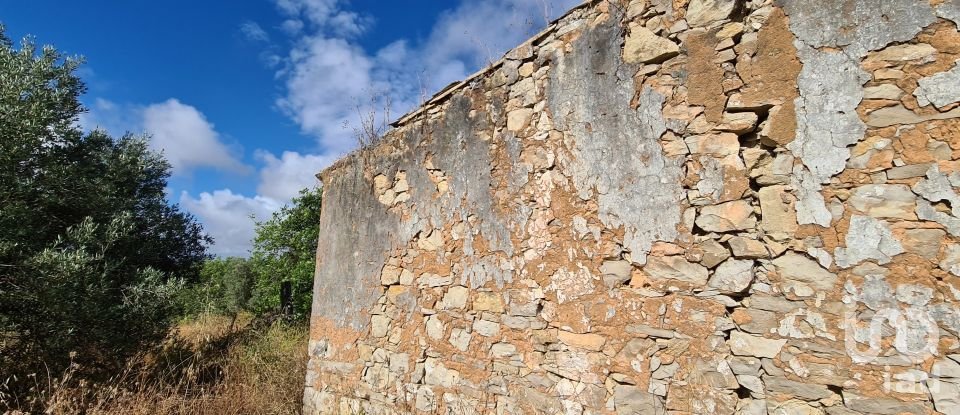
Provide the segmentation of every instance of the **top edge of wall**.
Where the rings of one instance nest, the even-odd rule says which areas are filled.
[[[391,132],[398,128],[406,125],[415,120],[428,110],[443,103],[455,93],[462,90],[476,80],[489,74],[498,69],[513,52],[527,45],[533,44],[553,33],[557,27],[557,23],[579,10],[589,6],[601,0],[585,0],[569,9],[561,15],[549,22],[545,28],[504,53],[499,60],[482,68],[461,81],[452,82],[434,94],[422,104],[398,118],[389,124],[394,130],[388,131],[377,143],[381,142],[389,138]],[[358,156],[366,148],[358,148],[345,155],[315,175],[322,181],[331,173],[346,165],[351,160]]]

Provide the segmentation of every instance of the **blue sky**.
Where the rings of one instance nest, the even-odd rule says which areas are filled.
[[[80,120],[85,129],[102,128],[118,136],[127,131],[151,134],[151,146],[163,152],[174,166],[169,188],[171,201],[197,216],[217,242],[211,251],[218,255],[247,255],[253,233],[253,217],[263,220],[303,188],[318,185],[312,175],[355,147],[352,129],[358,125],[356,106],[370,107],[370,97],[379,97],[377,107],[390,106],[392,119],[413,108],[422,96],[465,77],[543,27],[547,21],[576,4],[578,0],[410,0],[406,1],[342,0],[250,0],[226,2],[170,0],[164,2],[91,0],[85,1],[33,0],[0,3],[0,19],[12,39],[31,34],[39,44],[52,44],[65,53],[85,56],[86,64],[80,72],[89,89],[83,101],[90,111]]]

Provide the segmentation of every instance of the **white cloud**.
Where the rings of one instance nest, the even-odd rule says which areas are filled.
[[[240,26],[240,31],[246,39],[257,42],[267,42],[271,39],[268,34],[258,23],[251,21],[245,21]]]
[[[171,164],[175,174],[183,174],[199,167],[209,167],[237,173],[245,173],[250,170],[234,156],[234,152],[221,141],[220,135],[202,113],[193,107],[172,98],[162,103],[149,105],[143,111],[143,121],[142,128],[151,135],[150,146],[162,152]]]
[[[263,164],[259,174],[259,182],[257,188],[257,195],[250,197],[235,193],[229,189],[218,190],[211,193],[203,191],[196,199],[186,192],[181,192],[180,203],[185,209],[199,218],[204,225],[204,230],[216,240],[210,252],[219,256],[247,256],[252,247],[252,241],[255,234],[255,221],[261,221],[269,218],[271,214],[287,203],[303,189],[317,187],[319,183],[315,176],[321,169],[329,165],[333,160],[329,157],[286,151],[279,158],[268,152],[259,149],[255,155]]]
[[[370,19],[346,9],[346,0],[275,0],[280,11],[295,23],[284,23],[287,33],[297,36],[277,76],[284,82],[285,95],[278,100],[278,106],[300,126],[303,132],[315,136],[325,156],[338,157],[356,146],[353,129],[360,125],[357,104],[367,110],[375,108],[381,117],[385,114],[384,108],[389,108],[393,119],[414,107],[425,97],[454,81],[462,79],[480,67],[498,59],[507,50],[536,32],[549,20],[577,4],[581,0],[465,0],[453,9],[441,14],[425,41],[414,43],[404,39],[398,39],[377,51],[364,50],[355,39],[369,28]],[[379,124],[392,119],[378,119]]]
[[[188,211],[198,217],[204,226],[204,230],[214,238],[214,244],[210,250],[212,254],[220,256],[248,256],[254,235],[254,222],[268,219],[272,213],[280,208],[281,204],[270,198],[258,196],[251,198],[236,194],[228,189],[214,191],[213,193],[203,192],[196,199],[183,191],[180,197],[180,204]]]
[[[328,156],[315,155],[286,151],[278,158],[269,152],[257,151],[257,158],[264,164],[259,173],[260,179],[257,189],[258,194],[277,200],[286,201],[297,196],[301,189],[317,187],[320,181],[314,176],[335,160]]]
[[[137,134],[142,133],[148,134],[151,148],[162,153],[171,164],[174,175],[183,176],[189,175],[196,168],[207,167],[235,173],[245,174],[250,172],[250,168],[239,160],[240,149],[226,144],[221,135],[198,109],[172,98],[164,102],[144,106],[119,104],[97,97],[87,112],[81,115],[78,123],[85,130],[103,129],[113,136],[119,137],[129,132]]]

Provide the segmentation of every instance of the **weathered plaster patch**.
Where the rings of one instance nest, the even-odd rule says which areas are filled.
[[[860,119],[856,109],[863,97],[862,85],[870,79],[870,75],[861,69],[858,62],[839,52],[824,52],[798,44],[798,50],[803,66],[798,79],[800,96],[796,101],[797,122],[798,126],[796,139],[787,146],[803,163],[812,174],[813,179],[821,183],[827,182],[829,178],[843,170],[850,155],[848,147],[859,142],[866,130],[866,126]]]
[[[952,188],[960,186],[960,173],[956,172],[952,173],[948,176],[941,173],[937,165],[932,165],[928,171],[925,178],[914,185],[911,189],[923,198],[917,200],[916,214],[920,220],[932,220],[946,227],[950,235],[960,236],[960,196]],[[937,210],[930,202],[935,202],[947,201],[950,205],[950,214]]]
[[[904,252],[903,248],[899,241],[894,238],[890,229],[886,222],[866,216],[854,215],[850,222],[850,230],[847,234],[845,240],[846,248],[841,247],[835,248],[835,258],[837,265],[843,268],[848,268],[868,259],[876,260],[880,264],[889,263],[892,257]]]
[[[911,0],[843,0],[824,2],[818,2],[807,0],[779,0],[790,18],[790,27],[799,40],[811,47],[840,47],[852,58],[860,58],[870,51],[880,49],[893,42],[901,42],[910,40],[925,27],[934,22],[935,18],[933,11],[928,2]]]
[[[681,209],[680,201],[685,197],[680,184],[681,171],[678,160],[666,158],[658,140],[666,130],[662,110],[665,97],[648,87],[642,87],[635,112],[623,112],[620,108],[629,108],[634,89],[632,76],[637,67],[620,62],[619,37],[613,33],[621,29],[607,22],[582,35],[573,45],[573,51],[557,57],[557,68],[553,70],[548,86],[548,102],[557,128],[566,133],[572,155],[565,166],[573,180],[578,195],[583,201],[596,197],[599,207],[599,218],[609,228],[625,227],[624,246],[630,250],[632,260],[640,264],[644,263],[654,241],[673,241],[678,235],[676,228],[680,221]]]

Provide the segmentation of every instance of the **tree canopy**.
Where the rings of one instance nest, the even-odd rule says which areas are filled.
[[[64,56],[50,46],[39,48],[27,38],[17,46],[0,31],[0,367],[36,371],[41,368],[57,373],[70,361],[70,354],[103,367],[116,365],[145,342],[153,341],[166,331],[170,318],[175,315],[171,299],[184,281],[197,281],[210,241],[195,218],[167,200],[165,190],[170,172],[170,163],[147,146],[147,137],[128,135],[116,139],[101,131],[83,131],[78,120],[84,109],[79,101],[86,88],[75,72],[82,60]]]

